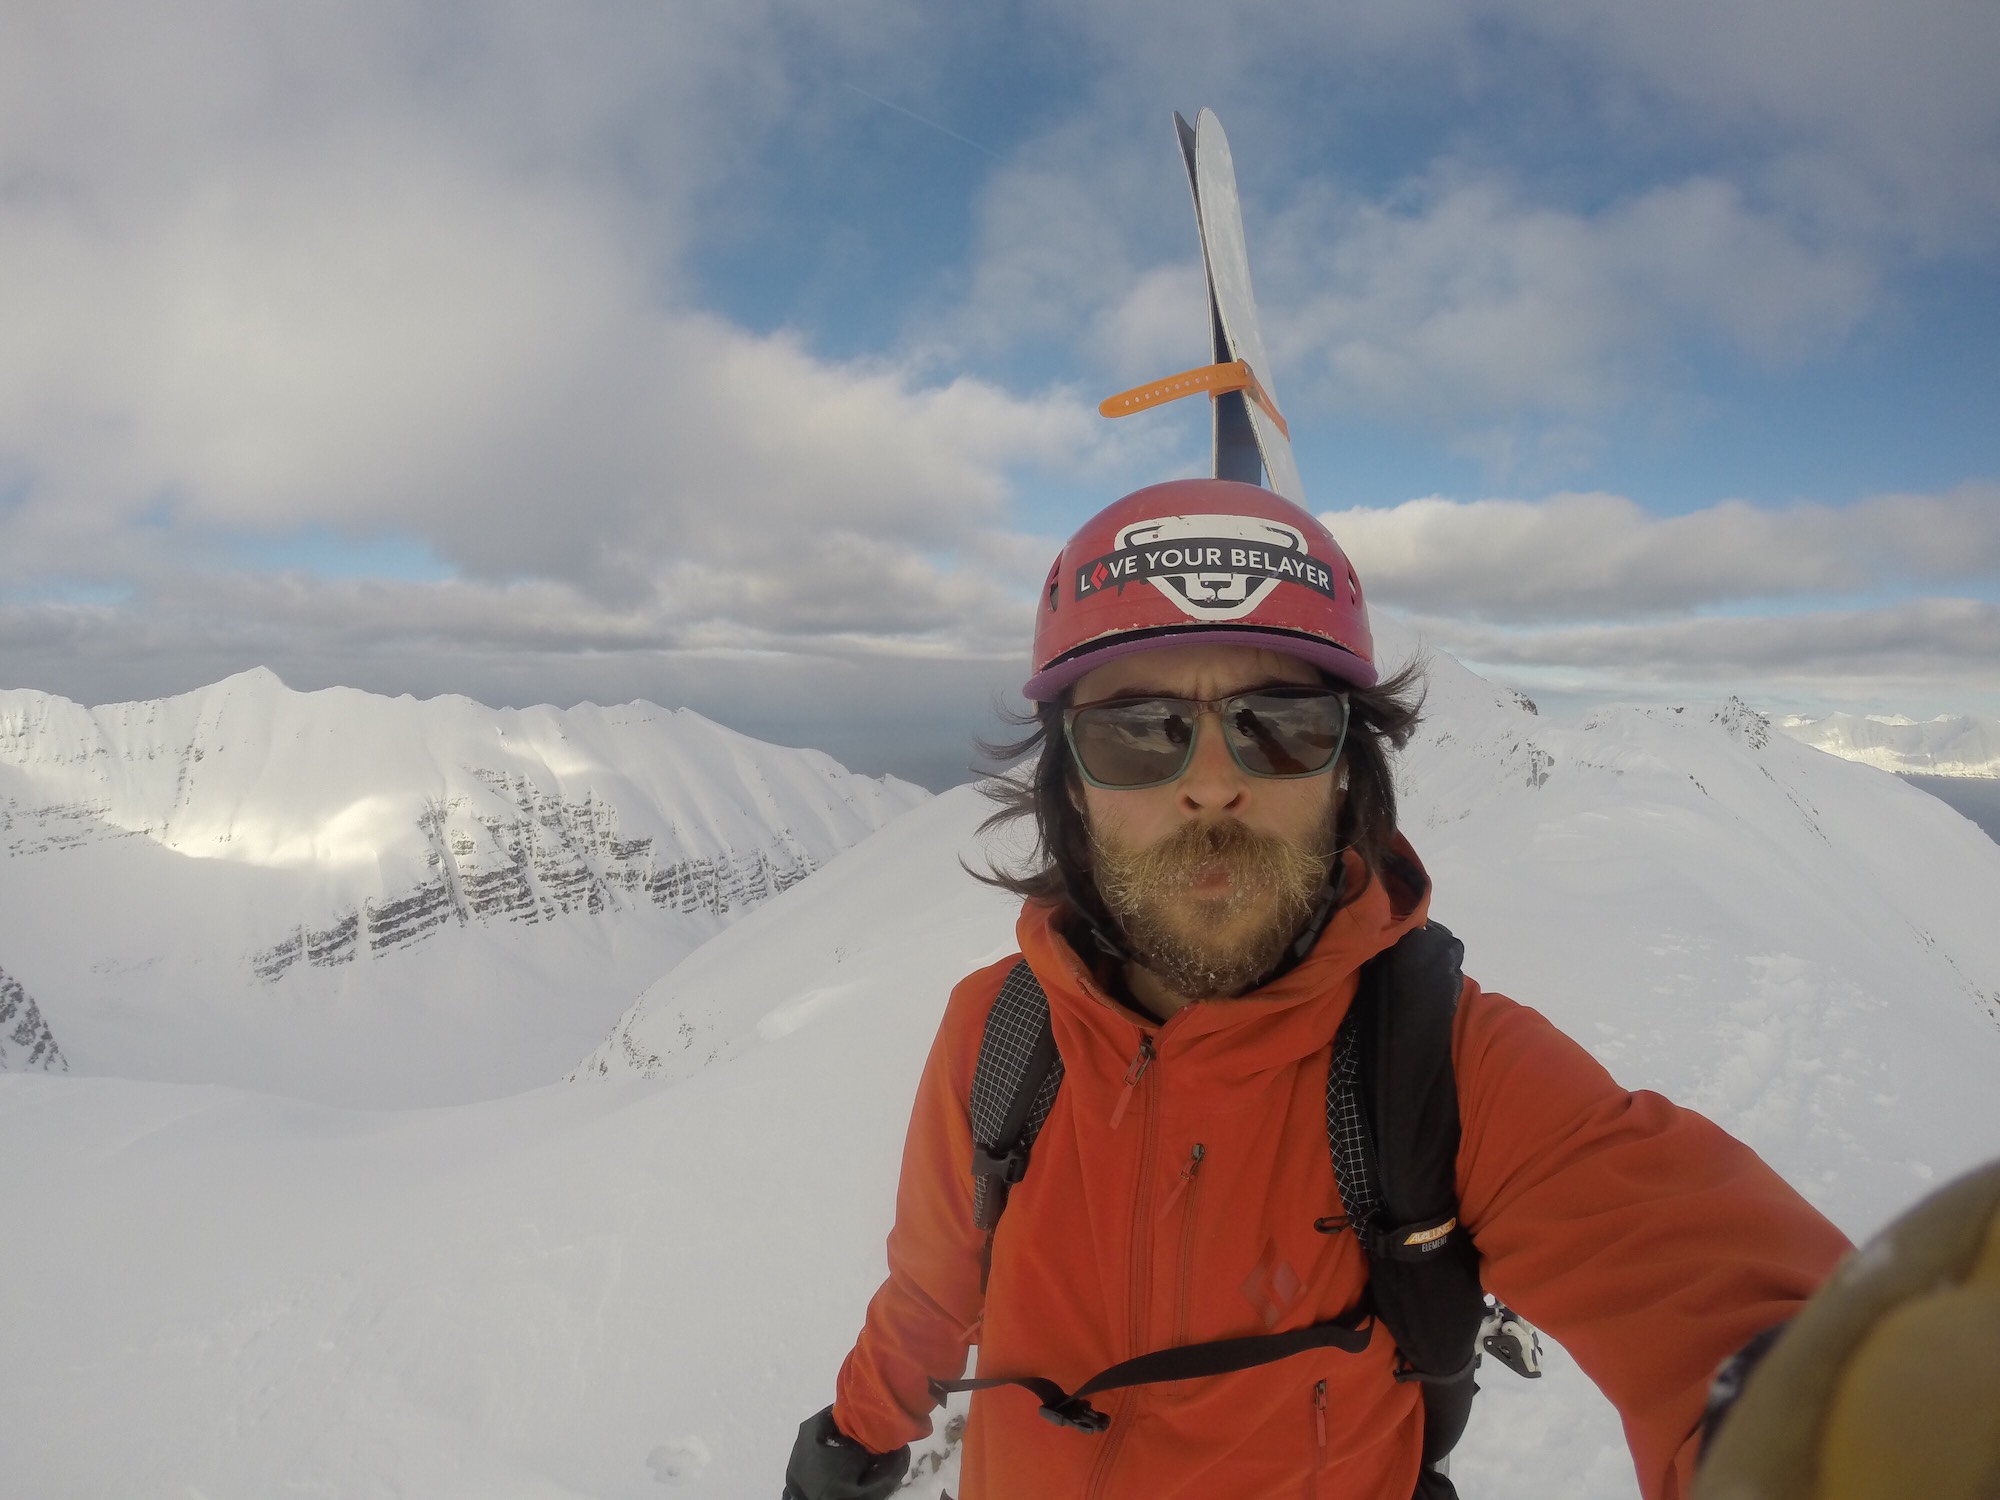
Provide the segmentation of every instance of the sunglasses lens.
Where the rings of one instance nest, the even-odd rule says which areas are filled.
[[[1092,781],[1106,787],[1127,788],[1147,786],[1175,779],[1185,767],[1193,735],[1194,713],[1192,705],[1178,699],[1139,699],[1098,705],[1074,711],[1069,720],[1069,739],[1079,766]]]
[[[1068,735],[1075,759],[1089,781],[1108,788],[1138,788],[1172,781],[1186,769],[1200,704],[1177,698],[1148,698],[1108,702],[1075,710],[1068,716]],[[1346,729],[1347,703],[1343,695],[1325,690],[1276,688],[1237,695],[1219,704],[1229,750],[1244,770],[1262,777],[1303,777],[1324,771],[1338,755]]]
[[[1245,770],[1265,777],[1295,777],[1315,774],[1327,768],[1339,753],[1346,729],[1347,705],[1344,696],[1329,692],[1289,693],[1280,690],[1242,694],[1225,705],[1224,724],[1232,751]]]

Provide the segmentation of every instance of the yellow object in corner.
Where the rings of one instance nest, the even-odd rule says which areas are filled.
[[[1775,1345],[1753,1376],[1705,1455],[1694,1486],[1694,1500],[2000,1500],[2000,1161],[1954,1181],[1919,1204],[1846,1261]]]

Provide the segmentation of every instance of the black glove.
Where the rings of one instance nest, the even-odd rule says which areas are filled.
[[[788,1466],[782,1500],[886,1500],[897,1491],[911,1460],[908,1446],[886,1455],[876,1455],[839,1431],[829,1406],[802,1423]]]

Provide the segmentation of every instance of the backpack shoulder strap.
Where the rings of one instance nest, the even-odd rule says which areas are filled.
[[[1063,1065],[1055,1044],[1047,996],[1024,958],[1007,974],[986,1021],[971,1089],[970,1111],[974,1141],[973,1162],[975,1223],[990,1235],[1005,1208],[1009,1191],[1025,1175],[1032,1146],[1053,1104],[1063,1076]]]
[[[1398,1379],[1424,1381],[1426,1417],[1424,1461],[1427,1468],[1451,1450],[1469,1417],[1479,1330],[1485,1311],[1477,1252],[1458,1218],[1456,1166],[1461,1130],[1451,1044],[1462,979],[1462,944],[1439,923],[1414,930],[1363,968],[1353,1006],[1336,1039],[1327,1092],[1327,1130],[1346,1223],[1321,1223],[1324,1228],[1353,1227],[1369,1257],[1371,1304],[1395,1339],[1399,1354]]]
[[[1461,978],[1462,944],[1438,923],[1411,932],[1362,968],[1353,1005],[1337,1035],[1325,1095],[1327,1132],[1345,1218],[1320,1221],[1327,1233],[1352,1227],[1373,1254],[1421,1258],[1455,1230],[1455,1160],[1460,1133],[1451,1041]]]
[[[1466,1237],[1457,1223],[1456,1166],[1461,1130],[1452,1048],[1456,1011],[1462,985],[1463,946],[1449,930],[1434,922],[1413,931],[1371,963],[1362,986],[1368,1030],[1360,1040],[1357,1063],[1374,1150],[1375,1188],[1382,1217],[1373,1253],[1404,1260],[1428,1260],[1450,1236]]]

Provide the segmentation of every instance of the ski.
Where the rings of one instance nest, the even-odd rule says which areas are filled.
[[[1232,155],[1222,125],[1211,110],[1202,109],[1192,125],[1177,111],[1172,118],[1192,197],[1202,251],[1212,363],[1128,390],[1105,400],[1098,409],[1107,417],[1123,416],[1196,393],[1210,394],[1213,414],[1212,465],[1215,478],[1265,485],[1303,507],[1306,502],[1287,427],[1272,391],[1270,365],[1254,300]]]
[[[1212,110],[1203,108],[1191,130],[1178,112],[1174,117],[1184,159],[1189,165],[1209,296],[1212,329],[1217,363],[1246,362],[1266,400],[1260,402],[1241,395],[1216,398],[1215,477],[1258,481],[1258,461],[1272,490],[1301,505],[1307,503],[1288,436],[1277,413],[1272,375],[1253,293],[1232,154],[1222,125]],[[1241,425],[1249,427],[1253,458],[1241,457]]]

